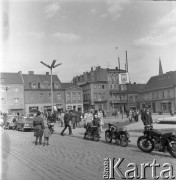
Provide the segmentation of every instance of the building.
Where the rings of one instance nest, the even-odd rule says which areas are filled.
[[[139,109],[140,107],[140,99],[139,97],[141,92],[145,86],[145,84],[142,84],[130,83],[126,85],[127,87],[127,108],[128,110],[133,109]]]
[[[170,112],[171,108],[175,113],[176,111],[176,71],[172,71],[164,74],[160,73],[160,75],[155,76],[151,77],[144,88],[140,94],[140,105],[141,107],[146,106],[150,107],[153,113],[160,113],[158,112],[166,113]]]
[[[22,76],[24,80],[24,97],[25,109],[25,113],[29,114],[30,113],[34,113],[39,110],[40,111],[42,112],[47,111],[51,111],[51,76],[47,71],[47,73],[43,75],[34,74],[34,72],[30,70],[28,74],[23,74]],[[65,109],[65,93],[61,86],[61,83],[57,75],[52,75],[53,82],[52,87],[53,85],[53,108],[58,109]]]
[[[104,110],[107,113],[112,113],[113,111],[120,110],[120,108],[124,110],[124,106],[128,105],[127,104],[126,87],[126,85],[120,85],[119,82],[119,73],[123,73],[127,71],[119,69],[117,67],[114,69],[104,69],[99,66],[94,69],[92,67],[90,72],[85,72],[81,75],[73,78],[73,83],[79,86],[83,89],[83,98],[84,110],[86,111],[91,108],[100,109]]]
[[[69,110],[73,110],[74,108],[74,110],[83,112],[83,95],[82,88],[79,87],[72,83],[62,83],[62,89],[64,90],[65,96],[65,109]]]
[[[108,106],[108,110],[110,113],[119,112],[124,112],[126,111],[127,103],[127,91],[126,84],[120,84],[119,81],[119,75],[120,73],[124,73],[127,71],[119,69],[118,68],[117,66],[115,69],[107,69],[107,75],[108,93],[108,101],[109,99],[107,106]]]
[[[20,114],[24,113],[24,90],[23,79],[21,73],[22,72],[14,73],[7,73],[3,72],[5,73],[0,73],[1,82],[0,83],[0,91],[1,89],[0,98],[1,96],[0,111],[3,113],[15,113],[19,112]]]

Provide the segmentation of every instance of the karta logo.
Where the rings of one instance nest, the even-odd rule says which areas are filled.
[[[165,163],[162,165],[158,164],[154,158],[153,162],[151,164],[149,163],[142,163],[138,165],[134,164],[136,163],[131,163],[127,164],[127,168],[124,170],[123,171],[120,167],[124,162],[124,158],[117,158],[119,159],[113,158],[112,160],[109,158],[104,158],[104,167],[103,178],[106,179],[115,179],[115,173],[117,177],[123,179],[148,179],[149,177],[146,178],[146,168],[150,168],[152,173],[147,175],[151,177],[149,178],[157,179],[161,178],[162,179],[175,179],[173,166],[169,163]],[[156,173],[156,169],[162,167],[162,169],[159,173],[159,174]]]

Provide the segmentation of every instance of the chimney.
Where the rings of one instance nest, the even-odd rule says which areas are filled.
[[[28,74],[33,75],[34,73],[34,71],[28,71]]]
[[[49,72],[46,72],[46,75],[49,75]]]

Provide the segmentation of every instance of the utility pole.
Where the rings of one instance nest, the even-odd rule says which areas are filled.
[[[52,64],[51,65],[51,66],[48,65],[42,61],[40,63],[49,68],[51,73],[51,86],[50,84],[51,88],[51,108],[53,114],[53,89],[52,80],[53,82],[52,75],[52,69],[57,67],[63,63],[56,64],[55,66],[56,60],[53,60]]]

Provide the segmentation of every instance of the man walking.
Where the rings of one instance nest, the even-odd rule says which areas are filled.
[[[70,115],[68,111],[69,110],[67,110],[64,116],[64,122],[65,126],[62,132],[61,133],[62,136],[64,136],[64,132],[68,126],[69,129],[69,135],[72,135],[72,132],[71,127],[69,123],[70,119]]]

